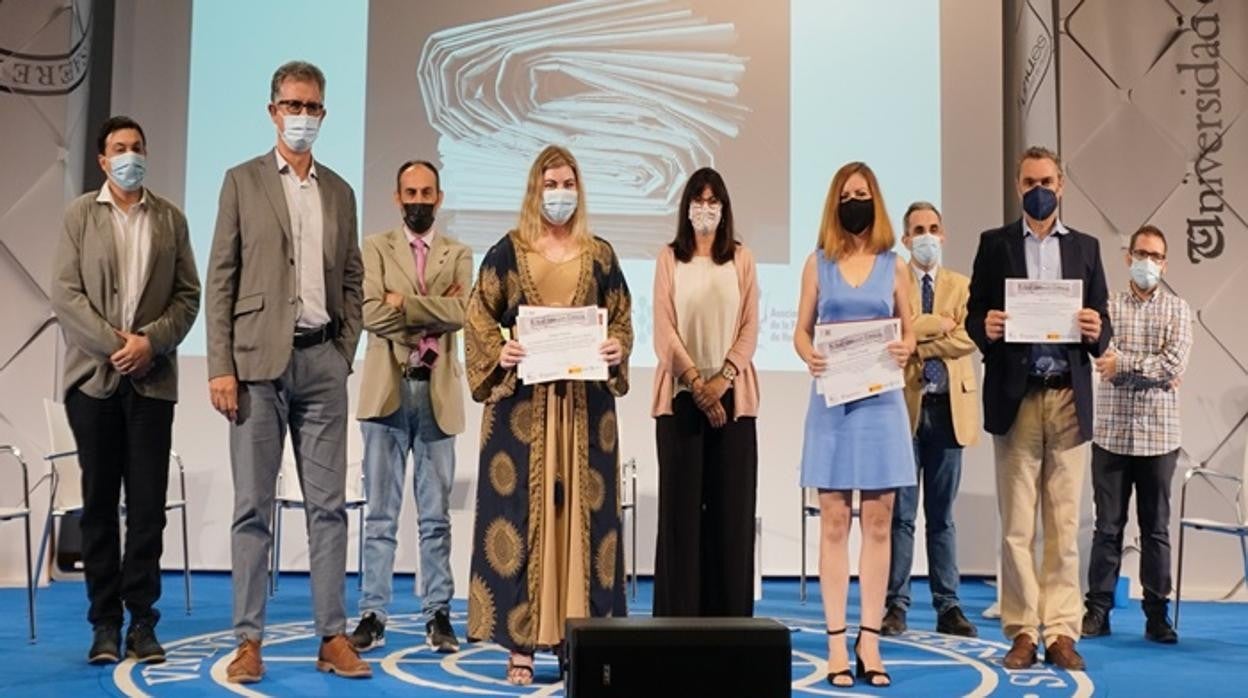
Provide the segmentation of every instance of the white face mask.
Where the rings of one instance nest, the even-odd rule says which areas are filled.
[[[1133,281],[1137,287],[1144,291],[1152,291],[1158,284],[1161,277],[1161,268],[1159,264],[1151,259],[1133,260],[1129,270]]]
[[[146,169],[145,156],[136,152],[128,152],[113,156],[108,159],[110,179],[123,191],[130,192],[137,191],[142,185]]]
[[[942,245],[938,236],[930,233],[913,236],[911,243],[911,252],[913,257],[921,266],[929,268],[940,263],[941,259]]]
[[[543,193],[543,202],[542,211],[546,220],[552,224],[560,226],[565,224],[573,215],[577,207],[577,191],[573,189],[545,189]]]
[[[711,235],[715,233],[721,220],[722,210],[721,204],[713,204],[691,203],[688,212],[688,217],[696,234],[701,235]]]
[[[320,117],[302,114],[298,115],[283,115],[283,131],[281,136],[286,145],[294,151],[301,153],[310,150],[319,133]]]

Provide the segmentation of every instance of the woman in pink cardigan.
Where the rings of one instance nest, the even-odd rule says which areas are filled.
[[[653,612],[655,616],[751,616],[753,612],[753,546],[757,468],[756,423],[759,390],[752,360],[758,337],[758,288],[753,255],[734,236],[731,202],[720,174],[705,167],[693,173],[683,193],[675,240],[659,252],[654,285],[654,340],[658,359],[653,400],[660,477],[658,529]]]

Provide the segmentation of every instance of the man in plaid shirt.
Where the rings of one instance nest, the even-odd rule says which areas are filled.
[[[1143,608],[1147,619],[1145,635],[1150,640],[1171,645],[1179,639],[1168,618],[1168,597],[1171,591],[1171,562],[1169,536],[1171,483],[1181,442],[1178,396],[1179,380],[1188,363],[1192,343],[1191,314],[1187,302],[1159,287],[1165,269],[1167,245],[1164,235],[1157,227],[1145,226],[1132,235],[1126,260],[1131,274],[1130,289],[1110,295],[1109,314],[1116,333],[1109,352],[1094,362],[1101,377],[1096,404],[1092,470],[1096,519],[1082,629],[1084,638],[1110,635],[1109,613],[1119,573],[1129,499],[1134,488],[1142,551],[1139,574],[1144,588]]]

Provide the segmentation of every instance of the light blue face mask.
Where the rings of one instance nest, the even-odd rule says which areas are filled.
[[[110,179],[120,188],[127,192],[137,191],[142,185],[146,169],[145,155],[132,151],[113,156],[108,159]]]
[[[1140,260],[1133,260],[1129,270],[1133,281],[1138,288],[1145,291],[1152,291],[1158,284],[1161,277],[1161,269],[1159,264],[1151,259],[1147,259]]]
[[[283,126],[282,139],[293,151],[301,153],[310,150],[319,132],[320,117],[300,114],[301,115],[283,115]]]
[[[573,215],[577,206],[577,191],[573,189],[548,189],[543,191],[543,214],[547,221],[558,226],[565,224]]]
[[[926,268],[930,268],[941,263],[942,246],[939,237],[930,233],[913,236],[911,243],[911,253],[916,262]]]

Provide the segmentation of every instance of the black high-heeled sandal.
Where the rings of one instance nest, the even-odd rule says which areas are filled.
[[[854,648],[856,663],[856,677],[860,679],[864,679],[870,687],[877,688],[883,688],[891,686],[891,677],[887,671],[881,670],[867,670],[863,661],[859,653],[859,647],[863,632],[868,632],[880,636],[880,629],[860,626],[860,632],[855,642]],[[877,683],[876,678],[886,681],[883,683]]]
[[[847,663],[845,670],[833,672],[829,669],[826,679],[829,684],[837,688],[852,688],[854,685],[854,675]],[[844,635],[848,629],[843,627],[838,630],[827,629],[827,635],[832,636]],[[835,682],[839,678],[848,678],[850,683],[844,684]]]

